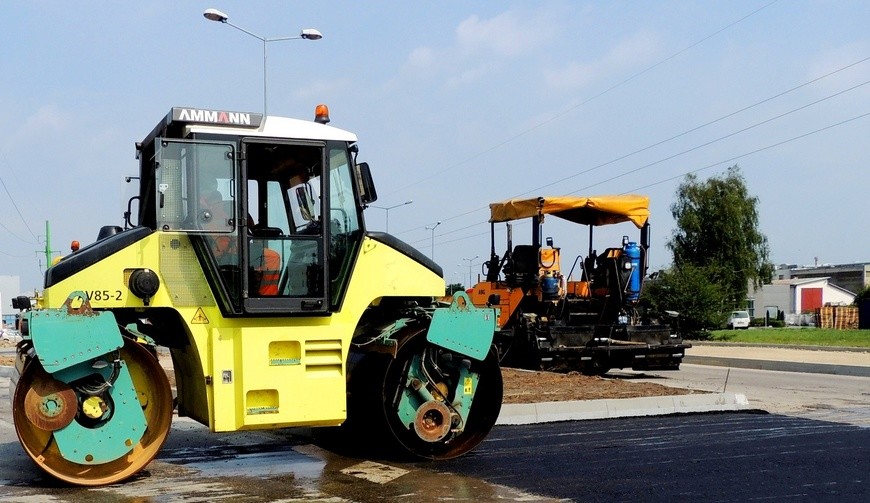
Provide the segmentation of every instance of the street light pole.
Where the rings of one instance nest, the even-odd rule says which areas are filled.
[[[408,205],[412,203],[412,200],[409,200],[402,203],[387,207],[384,207],[371,205],[371,207],[379,209],[385,210],[386,214],[386,232],[389,233],[389,211],[400,206]]]
[[[210,8],[203,11],[203,16],[209,20],[223,23],[228,25],[261,41],[263,45],[263,62],[264,116],[267,116],[267,43],[297,39],[318,40],[324,36],[316,29],[303,29],[298,36],[270,38],[263,37],[231,23],[228,20],[228,16],[222,12],[214,8]]]
[[[468,261],[469,273],[469,283],[468,287],[470,288],[474,285],[472,273],[472,262],[478,258],[479,258],[479,255],[476,255],[472,258],[465,258],[461,259],[464,260]]]
[[[430,226],[426,226],[425,228],[432,231],[431,236],[431,244],[430,259],[434,260],[434,240],[435,228],[437,228],[441,223],[441,221],[437,221],[434,225]]]

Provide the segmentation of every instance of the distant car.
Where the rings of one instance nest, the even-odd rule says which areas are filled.
[[[729,316],[727,323],[727,329],[748,329],[750,324],[750,316],[748,311],[733,311]]]

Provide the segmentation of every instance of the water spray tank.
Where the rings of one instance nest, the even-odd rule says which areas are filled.
[[[541,291],[543,300],[552,300],[558,298],[559,294],[559,280],[551,271],[547,271],[541,281]]]
[[[641,267],[641,250],[636,242],[627,242],[624,246],[624,253],[628,258],[631,265],[631,274],[628,282],[627,299],[632,302],[636,302],[639,298],[641,289],[642,274]]]

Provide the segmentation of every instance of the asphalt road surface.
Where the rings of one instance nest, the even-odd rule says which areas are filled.
[[[376,462],[339,456],[273,431],[224,435],[211,434],[197,425],[177,421],[167,446],[144,473],[125,483],[93,489],[63,487],[42,476],[21,453],[17,443],[0,443],[0,495],[3,502],[79,502],[180,501],[184,502],[315,501],[333,502],[432,501],[734,501],[803,501],[870,502],[870,429],[845,424],[758,413],[724,413],[556,423],[497,427],[483,444],[470,454],[456,460],[433,463]]]
[[[496,427],[480,448],[457,460],[435,463],[403,463],[342,456],[310,444],[303,431],[287,430],[215,434],[191,420],[176,418],[164,450],[141,474],[122,484],[91,489],[62,486],[42,474],[20,448],[14,432],[8,396],[8,379],[0,378],[0,501],[5,502],[253,502],[276,501],[296,502],[467,501],[748,501],[752,500],[870,502],[870,406],[868,400],[870,378],[684,365],[680,372],[632,373],[628,377],[704,389],[747,393],[751,404],[786,411],[789,415],[754,413],[702,414]]]
[[[575,501],[601,502],[616,501],[807,501],[870,502],[870,429],[848,425],[768,414],[728,413],[561,423],[499,428],[470,456],[438,465],[436,469],[482,478],[492,483],[509,485],[531,493]]]
[[[675,372],[663,372],[611,371],[610,375],[631,380],[648,381],[675,387],[714,392],[726,391],[745,394],[748,399],[750,406],[774,413],[853,424],[870,428],[870,377],[734,368],[704,365],[682,364],[680,370]]]

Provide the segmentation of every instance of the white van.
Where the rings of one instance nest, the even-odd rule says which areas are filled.
[[[727,329],[748,329],[750,325],[750,316],[748,311],[733,311],[730,315],[727,322]]]

